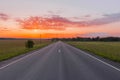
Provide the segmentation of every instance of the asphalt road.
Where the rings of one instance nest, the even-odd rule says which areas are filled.
[[[52,44],[48,46],[21,58],[12,62],[7,64],[0,68],[0,80],[120,80],[120,70],[117,68],[90,55],[80,50],[69,45],[59,41],[59,42]]]

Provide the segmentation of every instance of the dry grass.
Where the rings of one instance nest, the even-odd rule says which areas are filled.
[[[74,46],[83,50],[85,50],[91,52],[95,54],[109,59],[120,62],[120,42],[67,42],[70,44]]]
[[[30,51],[33,50],[43,47],[51,43],[50,41],[42,41],[41,44],[39,40],[34,40],[35,44],[35,47],[31,49],[29,49],[25,48],[25,44],[26,40],[0,40],[0,61],[8,59],[16,56]]]

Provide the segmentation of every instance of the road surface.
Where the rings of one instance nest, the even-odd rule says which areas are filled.
[[[7,64],[0,68],[0,80],[120,80],[120,70],[117,68],[98,59],[80,50],[69,45],[59,41],[59,42],[52,44],[46,47],[25,56],[8,64]]]

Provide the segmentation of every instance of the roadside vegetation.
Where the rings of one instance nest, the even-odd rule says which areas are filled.
[[[41,48],[50,44],[51,42],[52,41],[48,41],[47,39],[47,41],[33,40],[34,44],[34,47],[32,48],[26,48],[26,41],[28,40],[0,40],[0,61],[1,61],[14,57],[19,55],[24,54],[27,52]]]
[[[120,42],[78,42],[72,41],[67,43],[69,44],[76,47],[82,49],[80,50],[84,50],[95,54],[101,56],[105,58],[107,58],[114,61],[120,62]]]

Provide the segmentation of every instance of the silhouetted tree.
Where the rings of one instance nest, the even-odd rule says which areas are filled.
[[[31,40],[27,40],[26,45],[25,44],[26,48],[33,48],[34,46],[34,42]]]

